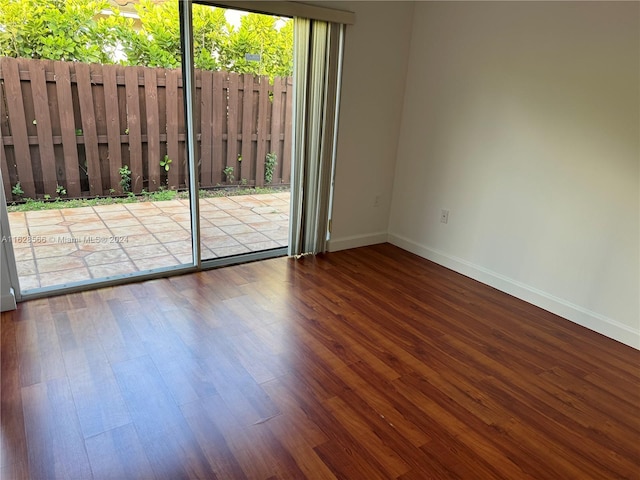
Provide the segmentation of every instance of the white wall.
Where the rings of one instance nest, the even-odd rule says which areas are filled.
[[[555,2],[420,2],[416,3],[389,230],[389,241],[635,347],[640,345],[639,123],[640,3]],[[442,207],[451,210],[446,226],[438,221]]]
[[[347,28],[346,36],[335,185],[332,233],[329,249],[334,250],[386,241],[404,91],[413,9],[413,2],[357,2],[316,2],[322,5],[356,12],[356,24]]]

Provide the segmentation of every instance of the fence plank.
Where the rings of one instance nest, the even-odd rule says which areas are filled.
[[[146,103],[147,143],[148,191],[156,191],[160,185],[161,181],[160,176],[160,142],[157,79],[159,73],[164,71],[161,69],[144,68],[144,80]]]
[[[211,71],[201,71],[201,120],[200,165],[200,185],[203,187],[208,187],[212,185],[212,146],[213,124],[213,101],[212,97],[213,83],[213,76]]]
[[[283,183],[291,183],[291,178],[292,150],[292,126],[293,104],[293,97],[292,93],[293,89],[293,81],[292,77],[287,77],[286,82],[287,93],[285,107],[285,123],[284,134],[283,159],[282,180]]]
[[[263,75],[260,79],[260,84],[258,100],[258,114],[257,137],[255,186],[263,186],[265,182],[265,167],[267,148],[267,130],[268,110],[270,106],[269,97],[269,78]]]
[[[9,119],[5,109],[6,102],[5,101],[6,96],[4,89],[4,82],[0,82],[0,117],[2,124],[2,129],[0,129],[0,150],[4,154],[0,156],[0,170],[2,178],[4,191],[8,202],[11,202],[11,192],[12,188],[11,183],[11,174],[9,170],[9,164],[16,164],[11,157],[10,159],[9,150],[5,146],[6,137],[8,136],[6,132],[9,132],[8,123],[4,121]]]
[[[52,134],[52,130],[44,67],[43,62],[29,62],[29,70],[31,77],[31,88],[33,97],[35,117],[40,155],[40,159],[43,176],[43,183],[44,193],[53,196],[56,194],[57,178]]]
[[[27,134],[25,113],[17,61],[12,58],[6,57],[1,59],[5,82],[7,109],[10,119],[11,133],[13,140],[16,163],[18,174],[18,179],[24,192],[24,196],[34,198],[36,194],[29,143]],[[8,197],[11,192],[7,192]]]
[[[105,188],[105,184],[110,181],[109,152],[107,143],[99,140],[106,137],[106,115],[104,91],[102,72],[102,65],[98,64],[90,64],[90,71],[91,87],[94,110],[94,117],[96,126],[98,151],[98,157],[100,165],[100,183],[101,194],[105,193],[109,187]]]
[[[142,189],[143,179],[142,146],[140,109],[138,71],[137,67],[125,68],[125,80],[127,115],[127,132],[129,144],[131,179],[131,192],[140,193]]]
[[[270,134],[269,151],[275,153],[277,158],[278,163],[277,172],[281,171],[281,166],[283,161],[282,150],[282,143],[280,137],[282,130],[283,98],[283,79],[279,77],[275,77],[273,83],[273,93],[271,111],[271,125]],[[281,178],[281,175],[274,174],[274,179]]]
[[[244,176],[246,170],[249,177],[251,174],[252,150],[253,116],[254,113],[253,108],[253,85],[254,79],[253,75],[243,74],[243,96],[242,132],[241,152],[243,164],[238,166],[239,171],[237,178],[239,181],[241,174]]]
[[[178,84],[179,70],[168,70],[166,73],[166,89],[167,147],[167,154],[172,161],[171,167],[168,173],[169,182],[169,186],[177,188],[181,185],[179,177],[180,169],[180,159],[178,141],[179,107],[178,100]]]
[[[102,194],[102,180],[99,157],[96,123],[91,86],[90,69],[89,65],[76,62],[75,67],[82,124],[82,128],[87,165],[90,193],[95,196]]]
[[[7,162],[8,160],[7,156],[3,156],[3,158],[0,158],[0,170],[2,177],[4,190],[7,199],[7,203],[11,201],[11,192],[12,188],[11,184],[10,175]],[[0,148],[4,149],[4,138],[0,133]]]
[[[59,112],[59,118],[64,160],[64,172],[65,180],[63,185],[66,189],[69,197],[81,197],[81,191],[76,133],[73,109],[68,107],[73,104],[72,100],[71,79],[68,62],[55,62],[54,67],[56,90],[56,94],[58,98]]]
[[[121,132],[120,121],[116,67],[112,65],[103,65],[103,82],[105,101],[105,109],[107,133],[107,139],[109,154],[109,167],[110,189],[116,189],[121,179],[119,171],[122,166],[121,144],[120,137]]]
[[[223,81],[226,75],[225,72],[217,71],[213,73],[212,109],[213,113],[213,125],[212,180],[212,186],[222,182],[223,156],[223,126],[227,121],[226,102],[223,97],[225,91],[223,88]]]
[[[238,148],[238,130],[239,86],[239,75],[235,73],[229,73],[228,108],[228,112],[227,151],[226,166],[234,168],[234,171],[237,162]]]
[[[9,165],[15,165],[15,162],[9,158],[11,150],[5,147],[7,138],[11,136],[9,125],[9,118],[6,109],[6,101],[5,82],[0,80],[0,150],[4,154],[0,156],[0,169],[3,182],[3,187],[6,194],[7,201],[11,201],[11,173],[9,170]],[[1,70],[0,71],[0,79],[4,78],[3,77]]]

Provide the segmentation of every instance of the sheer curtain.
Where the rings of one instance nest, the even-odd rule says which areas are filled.
[[[290,237],[289,254],[293,256],[310,253],[314,254],[326,251],[329,234],[330,201],[333,178],[335,153],[344,28],[343,24],[295,17],[294,52],[294,124],[292,168]]]

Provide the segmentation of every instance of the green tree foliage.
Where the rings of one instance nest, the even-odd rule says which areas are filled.
[[[96,17],[100,11],[108,6],[107,1],[67,0],[0,0],[0,54],[5,56],[62,60],[74,60],[84,62],[98,62],[107,60],[104,56],[100,43],[95,41],[97,26]]]
[[[178,68],[181,63],[178,1],[154,2],[150,0],[141,0],[135,6],[139,21],[123,15],[105,0],[0,0],[0,55],[4,56],[101,63],[117,63],[125,65],[140,65],[152,67]],[[196,68],[211,70],[224,70],[273,76],[291,75],[293,63],[293,21],[253,13],[242,16],[239,28],[229,24],[225,16],[225,9],[193,4],[194,58]],[[259,55],[259,60],[247,60],[246,54]],[[107,10],[115,11],[110,16],[102,13]]]
[[[263,75],[287,76],[291,74],[293,67],[293,22],[287,22],[278,30],[277,25],[278,19],[270,16],[252,14],[241,17],[241,23],[239,29],[232,29],[229,35],[227,47],[221,53],[221,61],[224,69],[241,73],[253,73]],[[246,59],[247,54],[257,54],[260,59],[256,61]]]

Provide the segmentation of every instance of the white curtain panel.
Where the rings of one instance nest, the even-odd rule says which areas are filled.
[[[291,230],[289,252],[291,256],[322,253],[326,250],[329,233],[330,200],[331,196],[337,134],[337,122],[344,24],[299,18],[295,18],[294,41],[294,123],[291,198]]]

